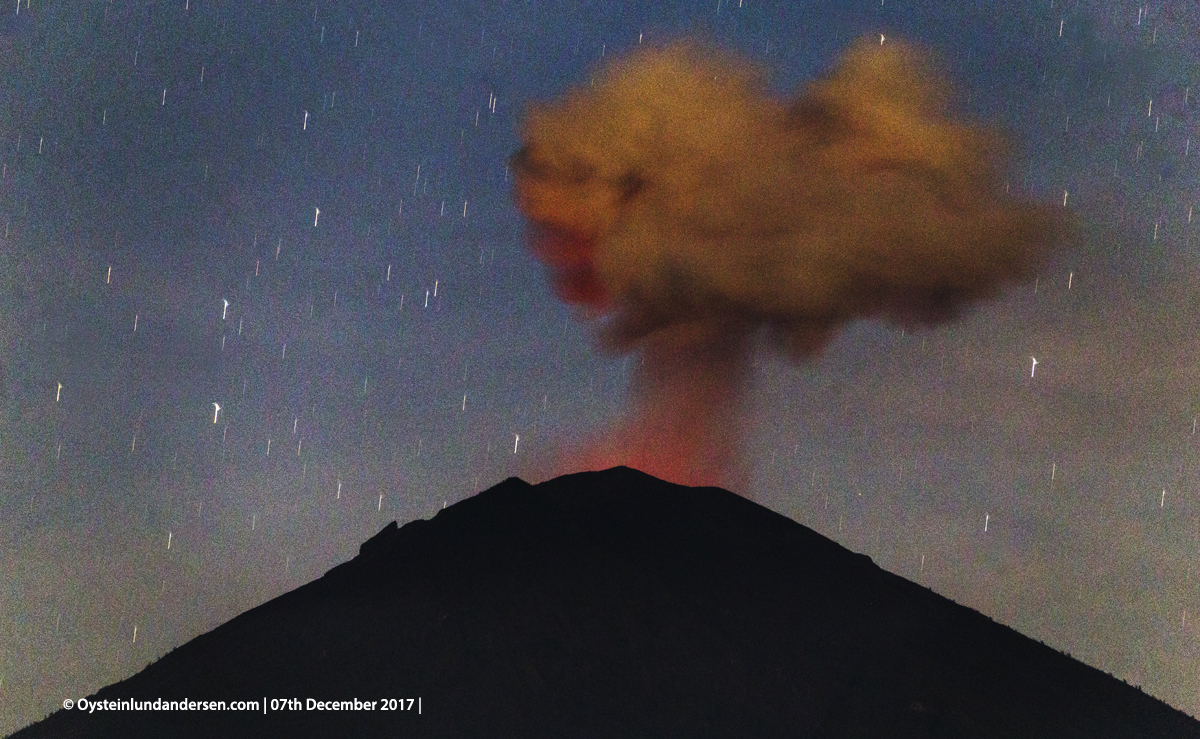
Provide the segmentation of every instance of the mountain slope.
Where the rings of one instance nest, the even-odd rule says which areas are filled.
[[[15,737],[283,736],[886,737],[1200,737],[1200,723],[1131,687],[878,567],[803,526],[722,489],[677,487],[626,467],[564,476],[533,487],[515,477],[424,520],[388,527],[362,545],[359,556],[311,583],[260,606],[187,643],[134,676],[99,691],[92,699],[298,700],[303,710],[211,711],[60,711]],[[307,699],[376,701],[375,710],[310,711]],[[421,699],[394,712],[382,699]]]

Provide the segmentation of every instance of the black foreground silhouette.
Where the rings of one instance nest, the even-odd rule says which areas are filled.
[[[255,710],[60,710],[13,737],[542,737],[1049,737],[1200,737],[1200,723],[1129,685],[888,572],[788,518],[722,489],[675,486],[627,467],[568,475],[535,486],[514,478],[398,530],[394,522],[361,546],[360,554],[317,580],[258,607],[174,650],[132,677],[98,691],[91,701],[259,701]]]

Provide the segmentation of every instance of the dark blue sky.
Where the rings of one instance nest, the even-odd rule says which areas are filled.
[[[822,357],[799,367],[762,355],[751,404],[754,485],[741,493],[872,557],[878,563],[1200,715],[1200,499],[1197,495],[1197,270],[1200,52],[1195,3],[1047,2],[1012,3],[600,2],[373,3],[32,2],[0,20],[0,733],[135,672],[184,641],[331,568],[387,522],[417,519],[515,474],[527,474],[552,448],[621,414],[630,360],[594,352],[588,327],[555,300],[525,246],[506,167],[524,106],[586,83],[597,64],[642,42],[694,35],[763,63],[780,95],[831,68],[840,50],[862,34],[904,37],[932,47],[953,77],[959,111],[1005,129],[1014,143],[1008,181],[1016,194],[1076,207],[1086,236],[1036,279],[956,323],[914,334],[884,324],[860,323],[839,336]]]

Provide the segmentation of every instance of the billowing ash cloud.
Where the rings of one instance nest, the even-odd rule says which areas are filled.
[[[993,295],[1007,282],[1030,276],[1044,255],[1066,235],[1069,220],[1062,208],[1014,201],[1000,178],[1005,143],[997,133],[950,118],[948,85],[924,52],[900,43],[863,40],[850,47],[829,77],[813,82],[793,101],[767,95],[760,75],[750,64],[688,42],[638,51],[604,69],[592,85],[530,110],[523,127],[524,146],[513,156],[518,206],[531,222],[530,247],[546,266],[559,297],[609,316],[600,337],[607,349],[645,351],[634,386],[639,412],[627,427],[576,461],[594,467],[623,461],[683,482],[735,482],[737,433],[714,433],[715,428],[736,428],[736,410],[752,336],[761,329],[786,352],[800,359],[822,349],[840,324],[874,315],[909,325],[952,319],[968,303]],[[665,458],[672,459],[671,469],[655,469],[652,460]],[[729,458],[715,473],[710,460]]]

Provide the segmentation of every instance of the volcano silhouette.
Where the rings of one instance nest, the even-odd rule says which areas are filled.
[[[1200,723],[1132,687],[879,567],[784,516],[721,489],[676,486],[629,468],[566,475],[534,486],[515,478],[398,530],[394,522],[361,546],[359,555],[308,584],[258,607],[174,650],[132,677],[98,691],[90,701],[260,701],[255,711],[60,710],[14,737],[491,737],[1054,737],[1200,737]],[[319,710],[311,701],[351,701],[339,710]],[[271,710],[268,702],[296,698],[289,709]]]

